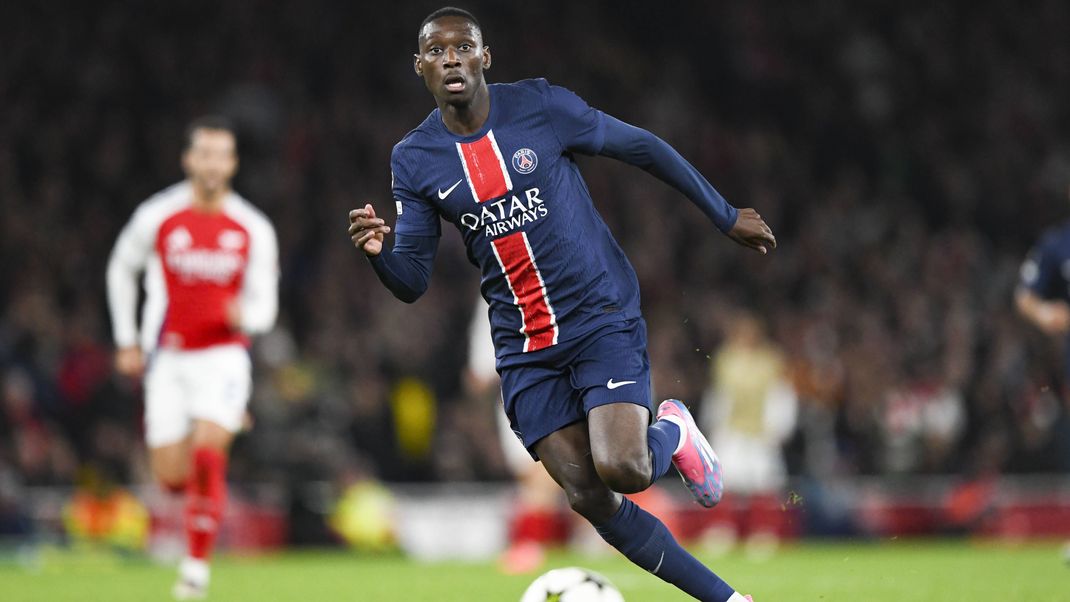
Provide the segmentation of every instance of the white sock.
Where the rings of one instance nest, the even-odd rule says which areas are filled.
[[[200,587],[207,587],[210,579],[210,565],[206,561],[189,557],[185,557],[181,562],[179,569],[179,573],[182,579]]]
[[[668,421],[676,425],[679,429],[680,435],[676,448],[672,455],[674,455],[680,452],[684,445],[687,439],[687,429],[682,419],[674,415],[665,415],[660,419]]]
[[[747,602],[746,598],[745,598],[740,594],[738,592],[734,592],[731,597],[726,602]]]

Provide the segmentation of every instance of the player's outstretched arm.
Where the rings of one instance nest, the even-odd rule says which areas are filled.
[[[1030,289],[1025,287],[1020,287],[1017,291],[1015,297],[1016,307],[1021,315],[1048,335],[1063,335],[1070,332],[1070,305],[1062,301],[1056,300],[1046,300]]]
[[[666,142],[650,132],[605,115],[604,120],[604,141],[600,154],[611,157],[644,169],[681,192],[709,217],[719,229],[740,244],[765,254],[777,244],[771,229],[753,208],[737,209],[727,202],[700,172]]]
[[[349,234],[355,246],[364,252],[380,280],[398,299],[408,303],[416,301],[427,289],[438,244],[438,237],[424,236],[396,235],[393,250],[386,250],[384,246],[385,235],[391,231],[382,219],[376,217],[374,209],[369,203],[363,207],[349,212]]]

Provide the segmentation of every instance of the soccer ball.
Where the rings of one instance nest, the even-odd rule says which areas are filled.
[[[623,596],[605,577],[595,572],[580,567],[570,567],[551,570],[540,576],[530,585],[519,602],[623,602]]]

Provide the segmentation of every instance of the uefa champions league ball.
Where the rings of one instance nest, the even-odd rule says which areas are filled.
[[[623,602],[623,596],[604,576],[589,570],[577,567],[569,567],[551,570],[535,579],[522,596],[520,602]]]

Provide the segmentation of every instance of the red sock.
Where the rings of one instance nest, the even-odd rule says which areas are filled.
[[[227,457],[221,452],[211,448],[201,447],[194,451],[192,474],[187,487],[186,526],[189,557],[205,561],[210,557],[218,531],[226,500],[226,473]]]
[[[567,537],[567,525],[554,510],[543,509],[528,507],[521,507],[513,519],[510,537],[511,543],[532,542],[543,544],[562,543]]]

